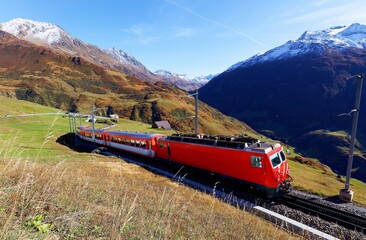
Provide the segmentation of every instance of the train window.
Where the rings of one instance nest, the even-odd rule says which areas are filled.
[[[123,137],[122,139],[122,144],[125,144],[126,142],[126,141]]]
[[[145,141],[141,141],[141,146],[142,148],[146,148],[146,142]]]
[[[161,141],[159,141],[159,147],[162,148],[164,147],[164,143]]]
[[[126,144],[129,145],[130,145],[130,140],[128,139],[126,139]]]
[[[284,162],[285,160],[286,162],[286,157],[284,153],[282,152],[284,151],[280,151],[281,160]]]
[[[262,168],[262,164],[261,157],[255,156],[251,156],[251,166],[258,167],[258,168]]]
[[[217,146],[222,147],[226,147],[227,146],[227,142],[223,141],[217,141]]]
[[[131,146],[134,146],[135,144],[135,140],[131,140]]]
[[[139,147],[140,147],[140,141],[138,140],[136,140],[136,146]]]
[[[278,153],[276,153],[271,156],[270,157],[270,158],[273,168],[277,167],[281,162],[281,161],[280,157]]]

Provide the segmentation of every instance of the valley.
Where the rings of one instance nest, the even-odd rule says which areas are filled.
[[[112,239],[148,236],[167,239],[188,238],[238,239],[244,238],[285,239],[297,237],[211,197],[119,159],[74,150],[65,144],[69,135],[67,112],[90,114],[92,106],[103,110],[110,106],[119,117],[118,125],[111,129],[169,134],[176,133],[193,133],[194,127],[195,101],[188,91],[199,89],[198,133],[252,137],[264,142],[274,140],[281,143],[289,161],[294,188],[329,199],[336,199],[344,183],[344,175],[349,146],[350,118],[337,116],[351,110],[354,102],[355,84],[353,74],[366,73],[366,26],[358,24],[305,33],[298,39],[233,65],[221,74],[189,78],[184,74],[176,74],[165,70],[151,71],[130,54],[116,48],[103,49],[78,39],[52,23],[17,18],[0,24],[0,137],[0,177],[5,180],[0,187],[0,216],[3,223],[0,238],[35,238],[68,239],[91,238]],[[366,104],[361,104],[359,132],[357,139],[351,185],[355,193],[354,202],[361,206],[366,206],[366,127],[362,124],[366,119]],[[154,121],[168,120],[173,129],[168,131],[151,127]],[[23,116],[24,113],[59,113],[55,116]],[[99,110],[96,115],[105,115],[105,111]],[[88,124],[82,119],[79,124]]]

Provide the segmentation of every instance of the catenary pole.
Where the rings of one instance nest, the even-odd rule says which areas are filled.
[[[355,104],[352,127],[349,154],[346,176],[345,188],[340,190],[339,197],[340,199],[348,202],[352,202],[353,196],[353,192],[350,188],[350,181],[352,169],[354,150],[355,143],[357,131],[358,119],[360,107],[361,98],[362,86],[363,78],[363,74],[358,74],[353,77],[355,77],[357,82],[357,86]]]

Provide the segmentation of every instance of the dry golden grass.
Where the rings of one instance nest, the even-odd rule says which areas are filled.
[[[222,202],[208,195],[196,191],[149,172],[135,165],[126,163],[118,159],[86,154],[79,154],[77,162],[61,162],[57,164],[45,164],[28,161],[14,157],[0,161],[0,229],[0,239],[181,239],[283,239],[296,238],[266,222],[243,211]]]
[[[342,179],[337,178],[337,174],[333,173],[329,168],[319,167],[315,165],[313,166],[309,165],[305,163],[300,163],[296,161],[289,161],[291,171],[291,175],[295,178],[292,184],[296,189],[314,194],[325,197],[334,198],[338,198],[339,190],[344,187],[344,177],[340,178]],[[355,179],[351,179],[351,188],[354,192],[354,203],[362,206],[366,206],[366,184],[360,181]]]

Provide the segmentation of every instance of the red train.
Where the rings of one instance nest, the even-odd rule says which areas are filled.
[[[290,183],[289,166],[282,147],[279,143],[263,143],[256,139],[247,137],[216,136],[185,134],[174,134],[170,136],[159,134],[139,133],[123,131],[94,130],[95,139],[95,143],[99,145],[129,152],[150,158],[166,160],[171,161],[216,173],[239,180],[254,187],[270,196],[281,194],[288,192],[291,188]],[[94,142],[93,137],[93,130],[87,127],[78,128],[77,136],[85,141]]]

